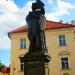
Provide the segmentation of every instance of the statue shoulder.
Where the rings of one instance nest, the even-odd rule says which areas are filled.
[[[41,20],[46,20],[46,17],[45,16],[41,14],[40,19]]]
[[[43,15],[41,15],[39,21],[40,26],[41,30],[44,30],[45,29],[46,21],[46,17]]]

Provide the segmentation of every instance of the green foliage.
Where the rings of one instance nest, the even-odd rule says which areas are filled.
[[[4,63],[3,65],[0,61],[0,71],[1,73],[3,66],[4,68]]]

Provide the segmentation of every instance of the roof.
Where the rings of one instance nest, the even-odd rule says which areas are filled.
[[[64,28],[75,27],[75,25],[70,24],[66,24],[65,22],[65,24],[61,22],[56,22],[50,21],[46,21],[46,25],[45,29],[47,30],[56,29]],[[9,32],[9,34],[15,33],[26,32],[28,31],[27,26],[23,26],[21,27]]]

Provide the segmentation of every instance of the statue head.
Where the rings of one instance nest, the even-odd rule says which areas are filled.
[[[36,0],[36,3],[38,3],[43,6],[44,6],[44,3],[40,0]]]
[[[42,1],[38,0],[34,3],[32,3],[32,10],[35,11],[39,9],[42,14],[45,14],[44,3]]]

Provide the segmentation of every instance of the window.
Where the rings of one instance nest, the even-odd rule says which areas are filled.
[[[20,48],[22,49],[26,48],[26,39],[21,39],[20,42]]]
[[[65,58],[61,58],[61,61],[62,69],[69,69],[69,67],[68,58],[66,56]]]
[[[24,62],[20,62],[20,70],[23,71],[24,71]]]
[[[59,35],[59,45],[61,46],[65,46],[66,44],[66,42],[65,35]]]

